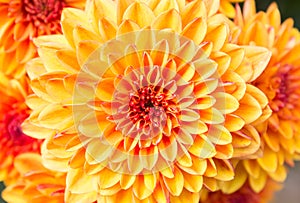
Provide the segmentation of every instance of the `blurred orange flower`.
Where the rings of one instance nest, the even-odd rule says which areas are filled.
[[[25,78],[19,80],[13,79],[9,79],[0,72],[0,92],[1,96],[0,105],[0,149],[1,147],[0,156],[0,180],[8,183],[14,180],[14,178],[18,175],[14,169],[13,164],[15,157],[19,154],[27,152],[34,152],[39,153],[41,141],[27,136],[22,132],[21,126],[22,122],[27,118],[30,112],[29,108],[25,105],[25,98],[29,92],[29,88],[27,82]]]
[[[16,58],[15,62],[23,64],[36,55],[36,49],[32,41],[33,38],[41,35],[61,33],[60,22],[60,17],[63,7],[70,7],[83,8],[86,0],[0,0],[0,45],[6,53],[5,62],[5,66],[9,66],[12,58]],[[17,77],[25,72],[24,68],[14,65],[15,69],[4,70],[9,74],[13,74]]]
[[[2,192],[2,198],[9,203],[41,203],[39,202],[55,203],[64,202],[65,184],[66,174],[52,171],[45,168],[42,164],[42,160],[40,155],[32,153],[25,153],[20,155],[15,158],[14,166],[18,173],[21,174],[16,182],[6,187]]]
[[[234,178],[234,169],[230,159],[234,157],[246,157],[256,152],[260,146],[260,136],[252,125],[269,116],[267,97],[259,90],[251,84],[263,71],[270,58],[270,53],[267,49],[256,46],[239,46],[227,42],[232,35],[225,16],[217,13],[219,9],[219,1],[195,1],[184,4],[169,0],[157,1],[96,1],[87,2],[86,11],[70,8],[63,11],[61,20],[63,35],[42,36],[35,40],[40,57],[29,62],[28,72],[34,94],[28,98],[27,103],[33,111],[30,116],[23,124],[23,130],[33,137],[46,139],[42,151],[45,167],[68,173],[66,190],[72,194],[97,193],[97,202],[137,202],[142,201],[157,202],[197,202],[203,185],[212,190],[216,189],[217,180],[229,181]]]
[[[264,188],[258,193],[251,188],[248,183],[244,184],[239,190],[231,194],[227,194],[220,192],[222,191],[214,192],[208,192],[207,194],[203,195],[203,200],[199,202],[202,203],[267,203],[271,202],[274,197],[275,192],[279,191],[282,187],[280,184],[270,179],[268,179]]]
[[[298,101],[300,97],[300,85],[299,81],[300,75],[300,66],[298,58],[298,54],[300,49],[300,35],[298,30],[293,27],[293,19],[288,19],[282,23],[279,11],[275,3],[271,4],[267,11],[256,13],[255,0],[246,0],[244,4],[243,13],[238,5],[237,8],[237,15],[234,20],[235,24],[240,30],[240,34],[231,42],[243,45],[257,45],[265,47],[272,51],[272,57],[266,69],[252,84],[261,89],[267,95],[273,114],[266,122],[267,128],[261,126],[258,128],[262,136],[263,156],[257,159],[251,159],[240,162],[237,167],[240,175],[230,182],[222,184],[222,191],[226,193],[231,193],[237,190],[242,186],[244,182],[248,180],[251,187],[254,191],[259,192],[265,188],[266,181],[270,178],[276,181],[283,182],[287,176],[287,172],[284,163],[288,163],[289,165],[293,165],[293,158],[299,158],[300,146],[300,128],[299,124],[300,108]]]

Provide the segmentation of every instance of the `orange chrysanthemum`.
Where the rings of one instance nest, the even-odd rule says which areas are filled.
[[[280,184],[270,179],[268,179],[265,186],[262,191],[258,193],[254,191],[253,190],[248,184],[242,185],[244,186],[237,191],[231,194],[225,194],[220,191],[216,192],[210,192],[204,195],[203,196],[203,200],[199,202],[202,203],[267,203],[271,202],[274,197],[275,192],[279,191],[282,187]]]
[[[281,182],[285,180],[287,173],[284,163],[288,163],[289,165],[293,165],[293,158],[299,157],[300,147],[300,128],[299,124],[300,118],[300,107],[297,101],[300,96],[300,86],[299,82],[300,74],[300,66],[298,58],[298,54],[300,49],[300,35],[298,30],[293,27],[293,19],[288,19],[281,24],[280,19],[280,13],[275,3],[271,4],[266,13],[262,12],[256,13],[254,0],[246,0],[244,6],[243,14],[237,5],[237,15],[234,21],[241,31],[237,38],[232,42],[242,45],[247,45],[251,44],[265,47],[272,51],[272,57],[267,67],[261,76],[256,79],[253,84],[261,89],[268,97],[273,114],[266,122],[267,130],[263,128],[262,135],[263,156],[257,159],[241,161],[238,165],[239,175],[231,182],[223,184],[222,192],[231,193],[237,190],[248,180],[250,185],[254,191],[259,192],[264,188],[268,178]]]
[[[1,147],[0,156],[0,180],[3,181],[3,179],[7,183],[14,180],[17,174],[13,167],[14,160],[17,155],[26,152],[35,152],[39,153],[40,145],[40,141],[36,139],[27,136],[22,132],[21,127],[22,122],[27,118],[30,112],[29,108],[25,105],[25,98],[28,93],[28,86],[25,78],[20,79],[22,80],[9,79],[2,74],[0,76],[0,92],[1,96],[0,107],[0,149]]]
[[[217,186],[216,180],[230,181],[235,174],[230,158],[235,157],[246,157],[256,152],[260,146],[260,136],[253,126],[268,117],[270,113],[266,96],[257,88],[250,84],[260,75],[270,58],[270,53],[267,49],[255,46],[239,46],[228,43],[231,33],[225,16],[217,13],[219,9],[219,1],[195,1],[188,3],[167,0],[143,2],[139,1],[117,1],[96,0],[88,2],[85,12],[78,9],[64,9],[61,20],[63,35],[54,35],[39,37],[35,42],[38,47],[39,58],[33,60],[29,63],[28,72],[31,79],[31,86],[35,94],[29,97],[27,102],[33,111],[30,116],[23,124],[23,130],[34,137],[46,139],[42,152],[45,166],[55,170],[68,172],[66,189],[73,194],[97,192],[97,202],[137,202],[141,201],[158,202],[174,202],[187,201],[198,202],[202,185],[214,191]]]
[[[62,173],[54,172],[47,169],[42,165],[42,160],[39,154],[31,153],[25,153],[20,155],[15,158],[14,166],[17,171],[21,174],[17,181],[5,188],[2,192],[2,198],[9,203],[35,203],[40,202],[55,203],[64,202],[65,184],[66,174]]]
[[[0,5],[0,45],[6,53],[5,62],[4,64],[6,68],[5,72],[10,75],[11,74],[18,76],[24,72],[24,68],[17,66],[12,66],[16,69],[9,69],[11,66],[11,58],[16,58],[15,63],[23,64],[36,55],[36,49],[32,41],[33,38],[41,35],[60,33],[61,31],[59,20],[63,7],[70,7],[83,8],[85,1],[83,0],[1,0]]]

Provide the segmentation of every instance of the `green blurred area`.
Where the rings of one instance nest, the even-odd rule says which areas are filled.
[[[0,190],[1,192],[4,188],[4,186],[2,182],[0,182]],[[0,203],[5,203],[5,201],[1,199],[3,198],[0,197]]]
[[[300,0],[277,0],[275,1],[278,5],[279,9],[281,13],[282,20],[286,20],[285,19],[290,17],[294,19],[295,25],[296,27],[300,28]],[[263,10],[264,12],[267,8],[274,0],[256,0],[257,8],[258,11]],[[2,191],[4,187],[3,183],[0,182],[0,191]],[[2,199],[0,195],[0,203],[5,203]]]

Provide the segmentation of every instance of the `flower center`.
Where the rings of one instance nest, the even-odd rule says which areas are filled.
[[[276,77],[273,84],[276,90],[276,94],[271,105],[272,110],[276,112],[277,112],[284,108],[293,109],[295,104],[298,102],[294,102],[299,99],[299,95],[296,94],[297,90],[297,85],[300,78],[294,74],[292,73],[293,69],[293,66],[287,65],[283,65],[285,66],[280,67]]]
[[[14,154],[18,154],[23,151],[37,151],[39,150],[38,141],[33,138],[29,137],[22,132],[21,126],[22,122],[28,117],[28,112],[27,114],[26,110],[21,110],[11,109],[5,114],[0,122],[0,131],[1,131],[0,135],[4,136],[3,138],[4,142],[2,147],[11,149],[6,152],[9,153]]]
[[[129,106],[129,112],[128,114],[130,119],[132,120],[134,124],[139,123],[138,126],[141,127],[145,127],[153,124],[154,127],[161,127],[162,124],[165,123],[167,113],[171,113],[175,114],[178,113],[178,109],[175,106],[174,100],[175,96],[167,92],[169,91],[157,86],[150,85],[145,87],[140,88],[135,94],[131,96]]]
[[[48,34],[55,33],[60,30],[59,20],[60,20],[62,10],[66,5],[65,1],[59,0],[25,0],[21,1],[11,1],[9,5],[9,16],[16,16],[16,23],[23,22],[33,23],[37,30],[38,34]]]
[[[48,23],[51,21],[59,20],[62,10],[65,5],[64,1],[58,0],[24,0],[24,4],[23,9],[24,9],[24,13],[26,13],[26,19],[35,23],[36,27],[42,23]]]
[[[7,130],[11,139],[11,140],[18,141],[22,140],[22,139],[26,138],[21,129],[21,124],[24,120],[27,117],[23,114],[18,115],[10,114],[9,114],[6,119],[7,119]]]

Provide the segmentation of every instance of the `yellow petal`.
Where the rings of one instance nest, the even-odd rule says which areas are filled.
[[[152,28],[160,30],[164,29],[169,28],[173,30],[178,33],[180,33],[182,28],[181,22],[181,18],[178,12],[174,9],[173,9],[166,12],[162,13],[158,16],[157,16],[153,22],[152,27]]]
[[[145,27],[150,26],[153,21],[155,17],[152,11],[145,3],[141,2],[134,2],[128,7],[124,13],[123,18],[123,20],[125,20],[129,19],[137,23],[141,28]]]
[[[202,189],[203,179],[202,175],[194,175],[184,172],[182,172],[184,179],[184,188],[191,192],[198,192]]]
[[[101,1],[95,1],[87,2],[86,7],[87,14],[89,17],[89,19],[91,19],[94,30],[98,30],[98,23],[103,17],[107,18],[112,21],[116,23],[117,21],[117,15],[116,2],[112,1],[106,2],[108,1],[99,0]]]
[[[228,1],[227,0],[223,1],[221,0],[220,3],[220,11],[226,15],[227,16],[231,18],[234,18],[235,16],[235,10],[232,4]]]
[[[224,126],[231,132],[237,131],[241,129],[244,125],[245,123],[243,119],[235,115],[231,114],[227,114],[225,118],[225,122]]]
[[[181,0],[180,1],[174,0],[163,0],[159,1],[153,0],[155,1],[149,1],[149,6],[154,12],[155,16],[156,16],[167,11],[174,9],[178,11],[179,11],[179,7],[183,7],[181,6],[185,3]]]
[[[222,24],[218,25],[212,25],[208,27],[207,36],[206,34],[205,41],[212,42],[213,44],[213,51],[215,51],[220,50],[223,46],[226,40],[227,36],[227,29],[228,29],[225,24]]]
[[[189,191],[184,189],[180,195],[179,196],[175,196],[171,195],[170,198],[170,202],[175,203],[183,203],[187,202],[194,203],[198,203],[200,198],[200,193],[196,192],[196,193],[189,192]]]
[[[211,109],[205,109],[207,110],[200,111],[200,116],[201,120],[208,124],[219,124],[224,122],[225,120],[224,116],[223,115],[218,109],[214,108],[209,108]]]
[[[117,27],[114,22],[111,21],[105,18],[102,18],[99,22],[99,32],[102,37],[105,41],[112,39],[116,37]]]
[[[220,76],[222,75],[228,70],[231,60],[230,56],[222,52],[213,52],[210,57],[215,61],[218,65],[217,71]]]
[[[30,123],[30,119],[28,119],[24,121],[21,126],[22,128],[23,133],[30,136],[31,137],[38,139],[44,139],[51,136],[55,134],[55,131],[51,129],[49,129],[39,126],[37,126],[31,122]]]
[[[41,172],[47,171],[43,165],[42,164],[41,158],[40,155],[32,153],[23,153],[25,154],[21,154],[14,159],[14,166],[18,171],[19,172],[24,175],[25,174],[32,171]]]
[[[267,178],[267,174],[264,172],[263,172],[257,177],[259,178],[255,178],[251,176],[249,178],[249,182],[252,189],[257,193],[261,192],[265,186],[266,184]]]
[[[237,45],[233,44],[232,44],[226,43],[222,49],[222,51],[223,51],[230,56],[231,59],[230,63],[229,70],[235,70],[241,64],[244,57],[244,49]]]
[[[220,186],[223,193],[227,194],[231,194],[237,191],[243,186],[247,179],[247,174],[244,169],[242,164],[241,163],[236,167],[235,172],[235,176],[233,180],[224,182],[223,183],[222,181]]]
[[[209,129],[208,136],[209,140],[213,143],[219,145],[225,145],[231,143],[232,139],[232,137],[229,131],[222,125],[211,125]]]
[[[139,199],[144,199],[148,197],[152,194],[153,191],[147,188],[144,182],[144,179],[143,175],[138,175],[140,176],[137,176],[134,184],[133,185],[133,192],[135,196]]]
[[[193,1],[189,3],[188,3],[184,9],[183,10],[181,16],[182,14],[182,21],[184,26],[185,26],[196,19],[203,18],[201,17],[206,17],[206,9],[203,1]]]
[[[112,100],[113,99],[114,89],[115,91],[114,84],[114,79],[112,78],[107,78],[103,79],[98,83],[96,91],[96,95],[100,100],[104,101],[108,101],[108,102]]]
[[[224,114],[228,114],[233,112],[239,108],[239,102],[236,98],[229,94],[221,92],[216,92],[218,93],[213,93],[212,95],[216,100],[216,102],[214,106],[216,108],[222,113]]]
[[[224,181],[228,181],[233,179],[234,177],[234,170],[232,165],[229,160],[214,159],[214,161],[216,165],[217,171],[217,175],[215,177],[216,179]]]
[[[162,140],[158,145],[159,151],[163,158],[168,161],[171,162],[173,162],[174,161],[176,157],[178,152],[177,151],[177,143],[176,139],[172,139],[168,140]]]
[[[125,34],[126,33],[133,32],[139,29],[140,29],[139,25],[134,22],[135,21],[129,20],[123,20],[125,21],[121,21],[123,22],[118,26],[117,35]]]
[[[221,78],[221,79],[223,82],[223,87],[225,92],[230,94],[239,100],[244,96],[246,89],[246,85],[242,77],[238,74],[232,71],[227,71]],[[227,81],[229,82],[226,82]]]
[[[105,189],[113,186],[119,183],[121,179],[122,175],[122,174],[111,171],[110,169],[104,168],[100,173],[98,176],[99,176],[99,185],[100,189]]]
[[[242,46],[245,50],[245,55],[251,62],[253,71],[253,75],[252,76],[248,82],[252,82],[253,81],[263,72],[265,68],[268,64],[271,57],[271,52],[267,49],[262,47],[250,46]]]
[[[99,139],[95,139],[88,144],[86,150],[86,156],[87,161],[91,164],[100,164],[101,162],[106,160],[111,155],[114,150],[114,147],[111,145],[102,143]],[[90,156],[87,156],[88,155]]]
[[[259,118],[262,114],[262,110],[258,101],[251,95],[247,93],[246,93],[243,98],[239,101],[240,105],[240,106],[234,113],[234,114],[239,116],[244,119],[246,123],[250,123],[254,121]]]
[[[261,169],[259,165],[256,160],[243,160],[243,165],[247,172],[248,173],[255,178],[258,178],[261,172]]]
[[[82,26],[86,26],[89,25],[88,20],[86,15],[83,10],[72,8],[66,8],[68,9],[64,9],[61,16],[61,21],[62,31],[68,42],[74,49],[75,47],[75,42],[73,36],[73,31],[76,25],[81,24]],[[79,19],[80,19],[80,21],[76,20]]]
[[[90,192],[97,191],[98,187],[97,180],[97,176],[87,175],[86,175],[82,169],[69,169],[66,180],[66,186],[71,192],[76,193],[86,193]]]
[[[83,27],[83,26],[78,25],[74,28],[73,32],[73,36],[75,45],[77,47],[79,42],[86,40],[93,40],[101,42],[102,40],[99,35],[98,35]]]
[[[144,183],[147,188],[151,191],[154,191],[155,188],[157,183],[157,178],[155,174],[145,174],[144,177]]]
[[[163,190],[160,184],[159,183],[153,192],[153,196],[157,202],[166,203],[167,203],[167,194],[168,194],[166,190]]]
[[[50,48],[43,47],[38,49],[39,56],[40,56],[44,63],[44,65],[45,69],[49,72],[56,71],[63,71],[69,73],[75,73],[72,71],[74,71],[73,67],[63,66],[63,65],[58,58],[57,59],[56,52],[57,50]]]
[[[175,167],[174,170],[174,178],[168,178],[165,176],[163,176],[163,180],[165,184],[165,185],[169,191],[172,195],[177,196],[182,192],[184,184],[184,178],[181,172],[178,168]]]
[[[68,66],[69,69],[74,70],[74,72],[80,70],[80,67],[77,61],[76,55],[74,51],[69,49],[61,49],[56,51],[56,55],[57,57],[63,65],[64,66]]]
[[[137,176],[133,175],[130,175],[122,174],[120,181],[120,185],[123,190],[125,190],[132,186],[135,181],[135,180]]]
[[[85,152],[84,148],[79,149],[81,150],[77,150],[71,158],[70,161],[70,167],[75,168],[73,169],[81,167],[84,165],[85,161],[84,156],[85,156]]]
[[[268,173],[271,178],[276,181],[280,182],[284,182],[287,176],[287,170],[285,166],[283,165],[279,165],[281,166],[278,166],[276,171],[274,172]]]
[[[181,34],[185,37],[186,37],[194,41],[195,44],[200,44],[203,40],[206,34],[207,26],[206,22],[202,19],[204,18],[197,18],[195,19],[185,26]],[[202,2],[200,1],[193,1],[196,2]]]
[[[269,147],[266,146],[264,150],[264,153],[262,158],[258,158],[257,160],[261,167],[268,172],[275,172],[277,168],[278,162],[278,161],[277,157],[276,152],[271,151],[269,148]]]
[[[96,51],[100,44],[96,41],[80,41],[77,48],[77,57],[79,65],[82,67],[83,64],[88,60],[92,53]]]
[[[207,177],[202,178],[204,179],[203,183],[205,186],[207,188],[211,191],[216,191],[218,187],[216,179]]]
[[[55,104],[50,104],[42,110],[39,115],[38,118],[42,127],[53,129],[58,129],[63,130],[63,129],[68,127],[72,124],[73,120],[71,114],[72,116],[71,110]]]
[[[194,143],[188,150],[194,155],[198,157],[204,158],[208,158],[213,157],[216,153],[216,151],[214,145],[210,142],[208,138],[203,136],[204,137],[197,136],[194,141]]]

